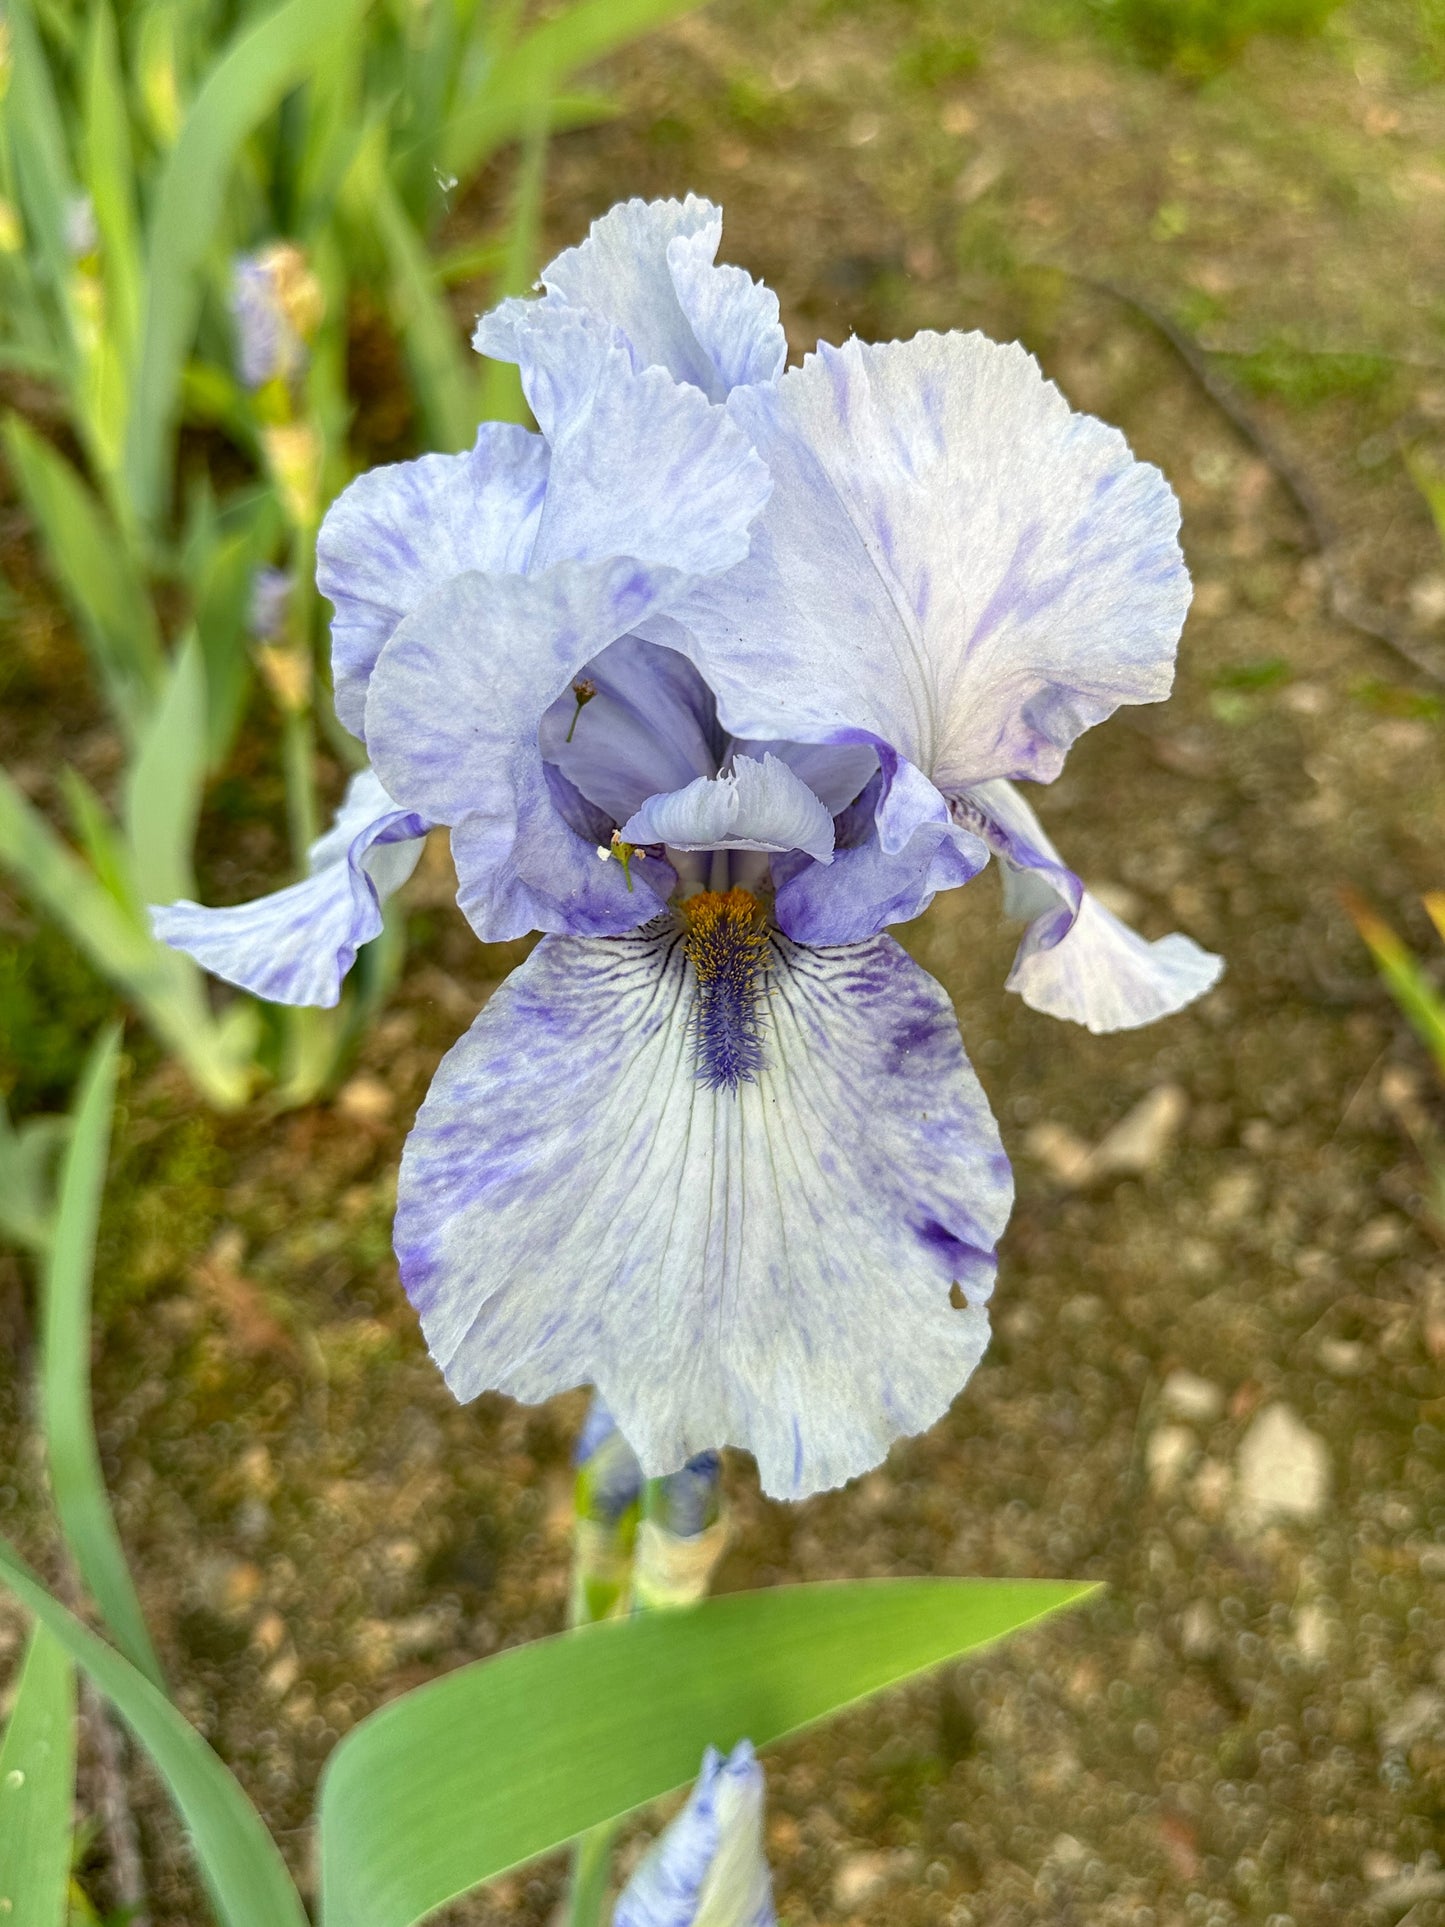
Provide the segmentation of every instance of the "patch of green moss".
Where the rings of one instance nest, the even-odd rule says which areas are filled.
[[[98,1028],[115,1013],[114,999],[104,983],[59,931],[43,923],[26,942],[0,948],[0,1089],[14,1117],[66,1107]]]
[[[1220,356],[1240,383],[1256,394],[1276,396],[1294,406],[1306,406],[1336,397],[1366,397],[1378,392],[1393,377],[1393,365],[1387,357],[1364,353],[1316,353],[1284,344],[1273,344],[1247,355]]]
[[[1303,37],[1318,33],[1343,0],[1084,0],[1085,9],[1108,35],[1144,64],[1192,80],[1204,80],[1232,64],[1252,39],[1264,33]]]
[[[158,1287],[184,1273],[204,1255],[215,1235],[222,1189],[230,1165],[216,1137],[216,1122],[206,1114],[183,1119],[154,1141],[135,1149],[112,1174],[101,1228],[94,1287],[97,1316],[100,1322],[123,1307],[143,1302]],[[117,1141],[126,1142],[126,1136],[118,1129]]]

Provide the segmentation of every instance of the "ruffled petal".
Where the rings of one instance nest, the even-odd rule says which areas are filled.
[[[1139,1027],[1177,1012],[1212,988],[1223,972],[1223,961],[1180,933],[1149,942],[1112,914],[1064,864],[1034,812],[1011,783],[993,782],[978,786],[959,800],[957,812],[999,855],[1004,871],[1004,913],[1029,921],[1006,984],[1036,1010],[1082,1024],[1095,1034]]]
[[[937,892],[969,882],[988,862],[989,848],[975,833],[952,823],[926,823],[915,830],[901,851],[889,853],[882,847],[875,820],[882,775],[875,777],[850,808],[837,818],[835,855],[831,867],[793,861],[773,866],[777,891],[775,915],[782,930],[800,944],[829,945],[858,942],[890,926],[922,915]]]
[[[529,566],[535,570],[562,560],[628,555],[684,573],[704,575],[729,567],[747,553],[750,526],[772,490],[768,471],[741,431],[696,388],[676,381],[659,365],[635,370],[623,338],[586,312],[568,310],[549,325],[529,326],[527,355],[522,367],[524,392],[551,451],[548,484]]]
[[[773,386],[738,389],[727,405],[769,464],[775,491],[757,526],[748,560],[698,596],[683,617],[725,724],[739,736],[838,741],[864,731],[949,792],[995,776],[1052,777],[1074,737],[1121,704],[1165,697],[1190,589],[1177,541],[1178,505],[1160,472],[1133,459],[1120,433],[1073,411],[1023,350],[970,335],[921,335],[904,344],[824,346]]]
[[[275,1004],[335,1006],[359,947],[381,933],[381,905],[414,871],[429,824],[423,817],[398,809],[369,769],[353,778],[332,828],[311,848],[311,874],[301,882],[250,903],[211,909],[187,900],[150,909],[152,929],[158,939],[192,957],[214,975]]]
[[[776,1927],[771,1878],[763,1847],[765,1780],[750,1743],[744,1739],[726,1760],[709,1746],[699,1776],[686,1803],[637,1868],[617,1900],[612,1927]]]
[[[854,803],[875,775],[879,765],[878,754],[870,744],[817,745],[793,743],[776,740],[762,741],[743,740],[735,744],[736,752],[760,760],[770,754],[779,758],[811,789],[834,817]]]
[[[730,769],[716,778],[700,777],[682,789],[650,797],[622,827],[621,837],[632,844],[668,845],[681,850],[733,849],[776,852],[800,849],[825,866],[832,861],[834,837],[832,815],[806,785],[778,758],[768,753],[760,763],[746,756],[735,756]]]
[[[345,727],[362,735],[366,684],[379,651],[399,622],[443,582],[470,569],[512,574],[526,568],[535,537],[547,480],[548,456],[542,437],[513,425],[490,422],[481,425],[474,448],[460,455],[427,454],[415,461],[373,469],[353,482],[328,510],[317,540],[317,585],[336,607],[332,625],[332,663],[337,713]]]
[[[718,1085],[699,1061],[700,990],[678,926],[668,918],[620,941],[545,940],[499,990],[442,1064],[404,1153],[396,1226],[402,1276],[448,1384],[464,1400],[492,1387],[535,1402],[582,1381],[594,1383],[650,1476],[673,1472],[698,1452],[730,1442],[755,1452],[766,1491],[790,1499],[842,1482],[879,1462],[892,1440],[930,1426],[970,1375],[986,1344],[994,1245],[1009,1211],[1011,1180],[994,1121],[965,1058],[948,996],[887,937],[829,951],[806,951],[776,933],[757,988],[761,1061],[754,1080]]]
[[[658,365],[719,401],[738,383],[773,380],[781,371],[787,353],[776,297],[739,268],[714,265],[722,228],[721,210],[690,194],[684,202],[634,200],[618,205],[594,223],[583,243],[564,252],[544,269],[540,279],[547,292],[541,301],[508,300],[479,321],[472,343],[480,352],[501,360],[526,362],[533,329],[547,326],[571,310],[587,310],[622,333],[638,366]]]

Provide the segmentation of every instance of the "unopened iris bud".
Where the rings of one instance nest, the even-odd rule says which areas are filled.
[[[611,1927],[777,1927],[771,1879],[763,1847],[765,1780],[750,1742],[742,1740],[726,1760],[712,1747],[705,1752],[701,1772],[685,1805],[649,1851],[619,1897]]]
[[[305,369],[307,345],[314,336],[324,315],[324,294],[301,249],[291,242],[277,242],[236,260],[232,278],[231,309],[237,333],[237,366],[242,381],[254,391],[276,383],[291,385]]]
[[[650,1482],[634,1557],[633,1602],[636,1610],[670,1609],[695,1604],[705,1596],[714,1570],[726,1547],[729,1530],[722,1503],[720,1453],[709,1451],[691,1458],[679,1472]]]
[[[640,1465],[601,1398],[595,1395],[574,1452],[576,1520],[571,1617],[574,1623],[586,1623],[607,1617],[624,1608],[644,1480]]]
[[[282,506],[293,526],[312,528],[318,519],[322,453],[319,437],[308,421],[275,423],[262,430],[262,444]]]
[[[266,564],[253,573],[248,610],[248,626],[253,639],[263,643],[274,643],[282,639],[285,630],[287,614],[294,587],[293,577],[284,570]]]

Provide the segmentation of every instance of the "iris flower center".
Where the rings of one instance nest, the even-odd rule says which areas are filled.
[[[763,1063],[762,1035],[764,981],[771,950],[763,907],[750,890],[735,887],[723,892],[703,891],[685,900],[678,911],[683,925],[683,951],[696,976],[697,998],[694,1020],[698,1078],[712,1088],[735,1090],[740,1083],[754,1081]]]

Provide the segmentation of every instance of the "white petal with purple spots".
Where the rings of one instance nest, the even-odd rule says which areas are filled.
[[[428,821],[398,808],[370,769],[354,777],[331,829],[310,849],[311,874],[300,882],[257,900],[229,907],[209,908],[187,900],[151,908],[152,930],[158,939],[190,956],[216,976],[276,1004],[334,1006],[339,1001],[341,984],[360,946],[381,933],[381,905],[410,876],[419,859]]]
[[[1223,961],[1178,932],[1150,942],[1131,929],[1104,906],[1064,864],[1034,812],[1013,785],[1000,781],[979,785],[959,800],[958,813],[998,854],[1004,871],[1004,914],[1029,922],[1006,984],[1036,1010],[1082,1024],[1095,1034],[1136,1028],[1177,1012],[1212,988],[1222,974]]]
[[[722,211],[691,194],[683,202],[634,200],[617,205],[594,223],[585,241],[555,258],[539,276],[547,294],[539,301],[507,300],[479,321],[472,343],[483,354],[525,364],[536,335],[570,312],[585,311],[620,331],[638,367],[657,365],[718,401],[735,385],[776,379],[787,353],[775,295],[739,268],[714,265],[722,230]]]
[[[500,988],[440,1069],[404,1153],[396,1230],[402,1273],[434,1355],[459,1399],[497,1388],[534,1402],[581,1382],[595,1383],[650,1476],[674,1471],[696,1452],[729,1443],[752,1450],[769,1493],[791,1498],[840,1483],[878,1463],[893,1440],[930,1426],[967,1379],[985,1348],[994,1247],[1012,1200],[1009,1168],[944,991],[887,937],[829,951],[804,951],[775,932],[762,990],[761,1065],[754,1080],[720,1088],[699,1074],[699,985],[670,918],[621,940],[547,939]]]
[[[972,335],[920,335],[905,344],[824,346],[773,386],[738,389],[727,406],[769,464],[775,487],[746,561],[694,599],[685,616],[699,665],[718,693],[721,718],[739,736],[841,741],[864,735],[890,748],[945,791],[997,776],[1053,776],[1073,738],[1121,704],[1165,697],[1189,591],[1177,541],[1178,505],[1159,471],[1133,460],[1119,432],[1072,410],[1023,349]]]

